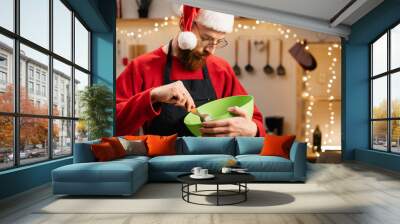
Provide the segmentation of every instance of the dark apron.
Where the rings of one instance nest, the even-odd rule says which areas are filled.
[[[178,133],[178,136],[194,136],[186,127],[184,123],[184,119],[188,112],[183,108],[175,106],[171,104],[161,103],[160,105],[161,109],[161,113],[151,121],[147,123],[144,127],[144,133],[165,136],[170,135]],[[203,76],[203,80],[181,80],[188,91],[192,97],[197,108],[198,107],[204,104],[217,98],[214,90],[210,80],[208,70],[205,64],[202,69]],[[164,71],[164,85],[171,83],[178,80],[171,81],[170,77],[172,69],[172,42],[171,40],[168,47],[167,60],[166,65]]]

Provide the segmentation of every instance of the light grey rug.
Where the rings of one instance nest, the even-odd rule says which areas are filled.
[[[182,200],[181,195],[181,185],[176,183],[151,183],[146,185],[132,197],[75,197],[65,196],[61,197],[39,209],[36,213],[106,213],[110,214],[117,213],[361,213],[356,204],[347,202],[324,188],[315,184],[274,184],[276,183],[268,184],[263,183],[257,184],[249,184],[248,200],[238,205],[224,206],[206,206],[190,204]],[[191,200],[202,203],[215,203],[214,197],[193,197]],[[198,190],[212,189],[216,187],[211,185],[202,186]],[[222,202],[228,202],[238,198],[226,198]]]

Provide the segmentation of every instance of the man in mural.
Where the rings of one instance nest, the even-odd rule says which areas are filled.
[[[168,135],[178,133],[179,136],[185,136],[192,135],[183,122],[185,115],[192,109],[210,101],[220,98],[236,95],[247,95],[246,91],[240,83],[229,64],[223,59],[213,55],[216,48],[223,47],[228,44],[224,38],[226,33],[232,32],[235,17],[227,14],[195,8],[190,6],[184,6],[180,24],[181,32],[167,44],[151,52],[138,57],[131,61],[118,78],[116,91],[117,135],[135,135],[142,126],[145,134]],[[200,130],[203,136],[263,136],[265,132],[262,120],[262,115],[256,107],[253,116],[249,117],[244,111],[237,107],[233,107],[228,110],[236,117],[220,120],[203,122]]]

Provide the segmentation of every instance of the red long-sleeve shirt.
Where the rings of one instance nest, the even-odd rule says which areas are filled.
[[[150,92],[152,88],[163,85],[163,74],[166,61],[166,56],[161,47],[151,52],[133,59],[117,79],[116,88],[116,112],[117,122],[116,131],[118,136],[136,134],[140,128],[147,122],[158,116],[161,111],[153,108],[150,97]],[[217,98],[221,98],[236,95],[247,95],[247,93],[235,75],[230,65],[223,59],[214,55],[209,55],[206,61],[211,82],[216,94]],[[173,57],[171,76],[171,81],[177,80],[196,79],[203,79],[202,68],[195,71],[188,71],[183,68],[177,57]],[[265,130],[263,126],[262,115],[255,105],[253,116],[253,120],[256,124],[258,128],[258,136],[265,136]]]

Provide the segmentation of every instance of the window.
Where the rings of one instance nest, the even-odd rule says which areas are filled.
[[[85,88],[85,87],[89,85],[89,74],[87,74],[78,70],[76,70],[75,73],[75,116],[78,117],[79,117],[81,113],[81,109],[79,106],[80,98],[80,94]]]
[[[79,20],[75,18],[75,60],[76,64],[77,64],[86,69],[89,69],[89,33]]]
[[[400,84],[400,24],[388,30],[370,45],[371,59],[371,74],[370,78],[371,86],[371,149],[395,153],[400,153],[400,91],[397,89]]]
[[[72,147],[71,149],[72,141],[72,124],[71,120],[65,120],[55,119],[57,120],[53,120],[53,142],[54,148],[53,153],[53,157],[58,157],[66,155],[70,155],[72,152],[71,153]]]
[[[0,67],[3,68],[7,68],[7,55],[1,54],[0,55]]]
[[[34,92],[34,85],[32,81],[29,81],[28,84],[28,90],[29,94],[33,94]]]
[[[72,34],[72,25],[71,21],[72,17],[72,12],[59,0],[53,0],[53,13],[54,17],[53,20],[54,26],[53,33],[54,49],[53,49],[55,53],[69,60],[71,60],[72,37],[71,32]]]
[[[36,95],[38,95],[39,97],[40,93],[40,84],[36,84]]]
[[[9,38],[4,35],[0,34],[0,64],[1,62],[0,71],[1,76],[0,93],[0,113],[10,113],[14,112],[14,72],[12,68],[13,67],[11,63],[14,55],[13,53],[14,49],[14,44],[13,39]],[[0,9],[0,22],[4,15],[1,15],[3,9]],[[0,148],[2,148],[2,144],[0,141]],[[0,161],[0,170],[1,168],[1,159]],[[6,63],[6,59],[8,59]],[[11,133],[8,134],[11,135]],[[1,135],[0,138],[1,140]],[[6,144],[9,145],[11,144]]]
[[[14,0],[1,0],[0,15],[0,26],[11,31],[15,30],[14,29],[14,25],[13,21],[14,15]]]
[[[46,86],[42,85],[42,96],[46,97]]]
[[[4,92],[6,91],[6,87],[8,82],[7,80],[7,76],[8,64],[7,55],[0,53],[0,91]]]
[[[54,104],[59,104],[58,97],[60,97],[61,102],[64,103],[64,96],[67,96],[67,100],[71,102],[67,102],[70,106],[72,103],[72,92],[71,89],[65,89],[65,84],[68,83],[72,84],[72,70],[71,66],[69,66],[55,59],[53,61],[54,68],[53,71],[53,79],[54,77],[53,88],[54,92],[53,99],[53,106],[55,106]],[[72,109],[71,107],[67,107],[65,113],[67,113],[62,115],[64,116],[72,116]],[[53,109],[53,114],[59,114],[60,112],[58,108],[54,110]]]
[[[90,85],[90,32],[85,25],[75,14],[66,1],[58,0],[0,0],[0,59],[0,83],[6,83],[7,89],[0,89],[0,170],[9,169],[71,155],[73,151],[73,145],[77,138],[85,140],[87,136],[86,125],[77,126],[79,119],[79,113],[74,113],[76,102],[81,87]],[[17,13],[13,14],[15,6]],[[18,86],[14,86],[17,79]],[[14,6],[14,2],[20,2]],[[14,25],[14,21],[20,22]],[[16,62],[14,58],[20,58]],[[19,97],[14,99],[14,95]],[[19,131],[14,133],[14,129]]]
[[[31,66],[29,66],[28,75],[30,80],[33,80],[34,78],[34,74],[33,67]]]
[[[40,81],[40,70],[38,69],[36,69],[36,80],[39,81]]]
[[[25,38],[47,49],[49,48],[49,13],[44,13],[49,11],[49,0],[36,0],[34,1],[30,0],[20,0],[20,34]]]
[[[7,76],[6,72],[0,70],[0,84],[5,86],[7,83]]]

